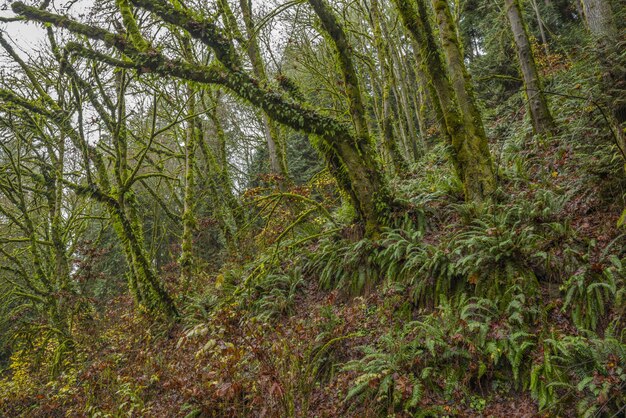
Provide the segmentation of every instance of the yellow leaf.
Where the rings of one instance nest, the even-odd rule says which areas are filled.
[[[218,274],[216,277],[215,281],[215,285],[216,289],[221,289],[222,286],[224,281],[224,277],[223,274]]]

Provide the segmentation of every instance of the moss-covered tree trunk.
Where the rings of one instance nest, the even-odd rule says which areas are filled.
[[[144,247],[143,231],[139,223],[129,218],[124,209],[118,205],[113,204],[111,210],[114,215],[114,225],[120,239],[125,249],[128,264],[132,266],[131,269],[132,276],[130,285],[131,289],[135,288],[140,303],[144,304],[150,311],[161,310],[168,315],[177,316],[177,311],[174,302],[163,286],[150,261],[147,252]]]
[[[391,58],[388,46],[382,32],[382,17],[378,0],[371,0],[371,7],[372,25],[375,45],[377,52],[383,83],[382,92],[382,106],[379,122],[383,145],[391,160],[396,173],[403,175],[408,172],[408,165],[400,151],[397,140],[394,135],[393,126],[395,121],[392,102],[393,96],[393,87],[395,82],[390,65]]]
[[[508,18],[515,43],[520,67],[524,82],[525,91],[528,103],[532,125],[535,132],[540,135],[553,135],[556,131],[556,127],[548,106],[547,100],[543,92],[541,81],[539,76],[520,7],[518,0],[505,0],[505,5]]]
[[[228,159],[226,151],[226,137],[218,110],[220,106],[220,95],[219,90],[208,94],[211,103],[203,103],[203,111],[209,118],[212,123],[212,136],[216,142],[217,152],[214,152],[208,143],[209,136],[201,135],[198,139],[198,144],[204,159],[205,180],[210,191],[209,195],[214,211],[219,213],[220,226],[231,250],[235,254],[239,239],[237,232],[241,226],[245,224],[245,212],[233,192],[232,180],[229,174]]]
[[[343,77],[345,94],[348,100],[349,110],[355,132],[354,142],[347,140],[342,140],[336,150],[338,163],[345,165],[345,171],[350,180],[352,192],[351,196],[356,210],[366,224],[366,231],[376,233],[381,225],[385,223],[389,214],[391,198],[378,156],[371,140],[368,128],[365,109],[357,72],[351,54],[352,49],[345,32],[331,8],[322,0],[308,0],[317,15],[324,30],[334,46],[339,64]]]
[[[181,240],[181,254],[179,259],[179,263],[181,271],[181,281],[186,286],[192,278],[193,274],[194,259],[193,242],[193,234],[196,228],[195,205],[195,173],[196,169],[195,156],[197,145],[198,132],[200,128],[196,116],[197,109],[196,100],[196,93],[192,87],[188,85],[187,92],[188,98],[187,111],[189,118],[186,128],[184,150],[185,148],[183,214],[182,217],[183,230]]]
[[[419,92],[423,87],[422,82],[415,77],[415,72],[407,64],[405,57],[399,57],[398,52],[390,40],[392,62],[393,64],[391,70],[396,82],[393,86],[394,102],[396,108],[398,117],[402,114],[404,123],[401,125],[406,125],[406,140],[410,149],[414,161],[417,161],[424,151],[425,145],[424,140],[424,132],[421,119],[420,108],[416,103],[419,98]]]
[[[284,145],[278,127],[275,122],[271,120],[265,112],[262,115],[263,132],[267,143],[270,160],[270,166],[272,173],[279,175],[284,179],[288,177],[288,172],[285,155]],[[258,42],[252,14],[252,5],[251,0],[240,0],[240,5],[247,35],[247,52],[255,74],[258,80],[265,83],[267,82],[267,77],[265,68]]]
[[[134,280],[142,300],[151,311],[161,309],[168,314],[173,315],[177,314],[173,300],[165,289],[152,264],[145,247],[143,225],[139,215],[138,203],[132,187],[132,179],[133,171],[129,168],[128,157],[128,129],[126,125],[126,90],[128,81],[126,71],[122,70],[116,74],[117,102],[115,119],[109,121],[112,140],[115,153],[113,168],[114,177],[116,184],[110,193],[116,203],[110,207],[116,219],[118,234],[128,248],[131,258],[128,262],[133,265],[136,276]]]
[[[448,134],[443,112],[437,93],[432,81],[432,77],[426,72],[426,64],[422,58],[421,48],[417,42],[415,36],[409,31],[408,35],[411,39],[411,44],[413,51],[412,55],[416,70],[416,78],[420,80],[421,91],[420,96],[416,98],[420,105],[417,112],[418,118],[422,124],[422,131],[426,132],[427,129],[425,125],[427,117],[425,108],[428,103],[437,122],[442,134],[451,144],[451,139]]]
[[[65,135],[60,135],[57,145],[58,150],[55,154],[52,144],[47,144],[53,168],[53,175],[45,175],[44,179],[46,183],[46,195],[48,203],[50,220],[50,236],[53,248],[55,271],[55,284],[57,288],[62,291],[67,291],[70,280],[70,266],[67,251],[67,245],[64,240],[63,216],[63,199],[64,187],[63,183],[65,154]]]
[[[596,55],[600,68],[602,90],[605,96],[604,100],[611,110],[609,117],[614,135],[622,156],[626,161],[626,63],[621,56],[624,52],[619,50],[618,31],[614,13],[609,0],[582,0],[586,25],[595,43]]]
[[[447,0],[431,0],[439,28],[439,32],[452,84],[463,118],[468,137],[468,144],[461,153],[473,155],[468,158],[466,176],[478,180],[471,187],[473,196],[479,199],[484,198],[495,191],[495,176],[487,139],[481,115],[476,102],[472,81],[465,66],[461,45],[457,35],[457,30]],[[475,159],[475,163],[469,160]]]
[[[467,91],[467,84],[461,67],[449,72],[445,64],[442,49],[436,41],[428,16],[425,0],[417,0],[416,4],[409,0],[394,0],[404,24],[416,42],[424,73],[432,84],[443,116],[444,131],[447,135],[452,147],[452,160],[457,174],[463,183],[466,200],[480,202],[488,198],[495,189],[495,181],[492,162],[479,114],[472,112],[470,96]],[[458,49],[458,45],[448,41],[448,52],[453,53]],[[459,99],[454,82],[455,78],[459,81],[458,85],[461,96]],[[446,39],[456,38],[456,34],[446,33]],[[450,77],[451,72],[456,76]]]
[[[372,3],[371,8],[372,18],[377,21],[380,27],[381,42],[385,49],[384,53],[387,57],[387,67],[391,84],[391,104],[398,128],[407,152],[407,160],[417,160],[423,152],[424,144],[422,140],[423,136],[419,123],[417,112],[418,107],[414,106],[413,98],[417,95],[416,91],[421,87],[420,83],[415,79],[412,67],[407,65],[406,55],[407,51],[402,49],[402,42],[397,42],[397,38],[391,34],[387,22],[387,3],[377,1],[376,4]]]

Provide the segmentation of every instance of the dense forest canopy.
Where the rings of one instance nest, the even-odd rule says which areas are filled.
[[[0,19],[0,406],[1,416],[321,416],[616,416],[626,412],[626,47],[624,3],[610,0],[261,0],[76,0],[4,1]]]

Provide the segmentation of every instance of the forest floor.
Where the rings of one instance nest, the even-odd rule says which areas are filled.
[[[378,405],[380,396],[347,403],[346,398],[361,376],[355,371],[342,368],[343,364],[363,358],[363,347],[373,346],[390,331],[427,313],[437,316],[437,309],[407,306],[407,291],[389,286],[376,287],[355,298],[340,291],[321,289],[318,277],[306,273],[294,298],[281,314],[271,319],[253,316],[237,303],[224,305],[207,320],[184,321],[173,325],[153,321],[136,309],[128,295],[110,300],[104,311],[80,322],[78,345],[82,348],[68,370],[51,383],[43,372],[38,382],[30,375],[20,384],[30,389],[21,397],[1,402],[5,416],[53,417],[70,416],[138,416],[145,417],[242,416],[303,416],[320,417],[415,416],[390,404],[382,412]],[[469,367],[467,380],[461,377],[462,385],[445,393],[427,389],[416,407],[431,411],[429,416],[498,417],[577,416],[573,404],[557,413],[540,411],[528,389],[518,387],[494,370],[477,377],[474,371],[481,365],[472,361],[451,367]],[[594,194],[572,199],[564,206],[562,216],[570,220],[578,241],[597,241],[590,263],[602,263],[600,252],[621,235],[617,226],[618,208],[607,206]],[[563,298],[557,282],[541,281],[541,305],[549,307],[546,319],[536,325],[547,328],[551,334],[577,335],[578,331],[567,313],[562,312]],[[446,218],[446,232],[435,226],[423,237],[423,241],[435,245],[463,224],[459,215]],[[410,398],[414,387],[403,370],[391,370],[395,396]],[[207,276],[205,283],[199,283],[198,288],[216,288],[215,276]],[[375,389],[383,376],[370,375],[366,384]],[[444,389],[446,381],[434,375],[431,384]],[[517,192],[522,200],[532,194],[531,189]],[[498,323],[493,323],[489,332],[498,333]],[[451,341],[463,339],[462,335],[449,335]],[[567,164],[552,170],[568,171]],[[310,244],[310,251],[317,251],[317,244]],[[188,309],[191,318],[198,310]],[[419,366],[420,357],[410,360]],[[538,335],[546,330],[535,329]]]

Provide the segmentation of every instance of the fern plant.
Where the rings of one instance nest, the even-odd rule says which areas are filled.
[[[572,232],[568,222],[559,220],[559,214],[568,200],[568,196],[557,196],[553,193],[545,191],[536,194],[533,201],[509,205],[499,205],[492,208],[492,212],[483,214],[464,230],[453,236],[448,246],[453,249],[454,261],[456,271],[468,279],[470,283],[475,285],[475,292],[477,296],[490,298],[494,300],[504,293],[511,285],[520,285],[529,296],[537,291],[538,281],[536,273],[538,264],[547,260],[553,243],[561,242],[571,236]],[[504,304],[509,301],[499,298]]]
[[[353,385],[346,399],[348,403],[364,402],[373,404],[375,410],[391,412],[401,410],[417,414],[420,401],[426,392],[433,396],[445,399],[453,398],[460,391],[470,398],[472,385],[488,375],[493,376],[497,370],[501,376],[509,376],[522,387],[530,372],[526,366],[537,339],[530,333],[529,324],[537,314],[537,310],[521,291],[520,287],[512,287],[506,297],[510,302],[502,311],[499,307],[501,303],[482,298],[468,298],[463,294],[455,302],[444,299],[436,312],[406,324],[403,328],[382,336],[375,346],[362,347],[364,355],[361,359],[350,361],[344,367],[344,371],[357,374]]]
[[[476,219],[470,227],[455,236],[451,245],[455,250],[456,259],[455,266],[458,272],[467,278],[470,283],[475,285],[475,291],[478,296],[495,299],[505,291],[511,284],[520,284],[530,291],[536,287],[536,278],[529,264],[529,260],[540,245],[542,238],[537,232],[534,226],[524,224],[518,215],[518,208],[512,208],[487,219]]]
[[[604,338],[600,338],[592,334],[588,337],[567,335],[562,338],[556,335],[544,341],[541,360],[532,367],[530,388],[533,395],[538,401],[541,409],[558,410],[569,403],[576,403],[579,416],[589,417],[594,416],[618,416],[626,407],[626,346],[613,331],[613,327],[609,327]]]
[[[422,241],[423,235],[421,231],[413,229],[389,230],[383,235],[382,248],[378,253],[377,261],[388,280],[406,285],[410,290],[413,302],[421,307],[430,306],[437,306],[441,301],[441,296],[460,292],[464,287],[450,259],[448,250]]]
[[[422,383],[411,373],[406,373],[410,368],[416,357],[423,352],[423,348],[414,340],[406,340],[412,331],[411,323],[401,330],[387,334],[381,337],[376,347],[368,346],[362,347],[364,355],[361,359],[351,361],[345,364],[342,370],[346,372],[353,372],[357,374],[354,384],[345,398],[345,402],[354,403],[361,403],[366,402],[373,403],[373,408],[382,415],[385,411],[402,410],[413,411],[418,404],[423,393]],[[408,386],[410,393],[405,393]]]
[[[268,320],[286,314],[293,312],[296,297],[303,284],[302,275],[298,269],[294,269],[285,274],[269,274],[257,283],[254,287],[254,295],[252,295],[251,310],[255,315],[261,319]]]
[[[327,290],[336,288],[352,295],[357,295],[373,287],[381,278],[380,270],[376,261],[378,249],[377,244],[368,239],[352,242],[334,237],[329,237],[321,241],[320,245],[305,264],[305,271],[317,275],[322,287]]]
[[[560,287],[565,294],[565,299],[563,307],[563,312],[569,312],[574,323],[579,329],[596,330],[601,320],[606,318],[611,310],[615,308],[614,314],[621,318],[624,312],[624,298],[626,294],[626,271],[622,262],[618,257],[613,255],[608,258],[609,266],[604,268],[594,265],[585,264]]]

